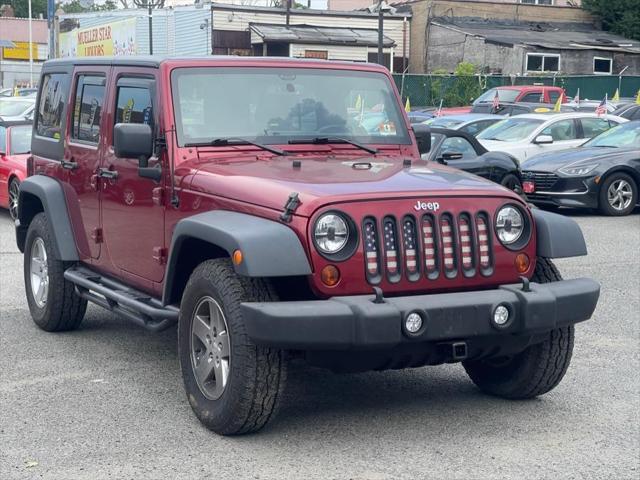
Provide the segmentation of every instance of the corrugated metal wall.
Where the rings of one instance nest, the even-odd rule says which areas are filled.
[[[210,9],[180,9],[176,8],[174,16],[175,20],[175,45],[174,52],[182,56],[201,56],[210,54],[211,36],[210,31],[207,35],[207,29],[201,29],[200,26],[210,18]],[[209,29],[211,25],[207,24]]]

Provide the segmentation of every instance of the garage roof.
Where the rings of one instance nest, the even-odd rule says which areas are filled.
[[[290,25],[250,24],[250,29],[263,40],[264,43],[278,42],[333,45],[377,46],[378,42],[378,34],[377,30],[346,28],[320,27],[305,25]],[[384,35],[384,47],[392,47],[396,45],[393,39]]]

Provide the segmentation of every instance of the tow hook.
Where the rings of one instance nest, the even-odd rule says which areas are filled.
[[[373,287],[375,297],[372,301],[372,303],[377,304],[381,304],[385,303],[385,302],[382,289],[378,287]]]
[[[445,356],[450,358],[450,363],[455,362],[466,360],[468,353],[467,343],[462,341],[456,342],[447,342],[439,344],[442,352]]]

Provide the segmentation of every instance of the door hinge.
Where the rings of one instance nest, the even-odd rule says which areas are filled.
[[[95,228],[94,228],[91,234],[91,238],[93,239],[94,243],[98,244],[103,243],[103,232],[102,228],[98,227],[97,227]]]
[[[161,206],[164,204],[164,188],[162,187],[155,187],[152,191],[152,201],[154,205]]]
[[[153,250],[153,259],[160,265],[162,265],[166,264],[167,260],[167,248],[161,247],[154,247]]]

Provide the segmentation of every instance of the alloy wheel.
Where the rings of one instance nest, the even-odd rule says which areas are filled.
[[[196,381],[200,390],[205,397],[211,400],[216,400],[222,395],[228,382],[230,370],[230,362],[231,352],[228,326],[223,312],[217,301],[210,297],[204,297],[198,302],[191,320],[191,337],[190,342],[191,364]]]
[[[12,219],[16,219],[18,214],[19,187],[19,183],[15,180],[10,183],[9,190],[9,212]]]
[[[47,254],[44,241],[41,237],[37,237],[32,244],[30,266],[30,279],[32,296],[36,304],[40,308],[46,307],[49,285],[48,267],[47,258]]]
[[[610,206],[617,211],[622,211],[628,208],[632,200],[633,194],[632,187],[625,179],[619,179],[612,182],[607,191],[607,198]]]

